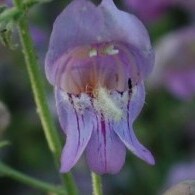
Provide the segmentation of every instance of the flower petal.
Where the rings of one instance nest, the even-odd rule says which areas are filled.
[[[105,28],[102,35],[106,36],[104,40],[110,39],[120,41],[129,45],[129,48],[131,52],[135,57],[137,62],[137,66],[139,67],[140,71],[143,75],[141,76],[147,76],[151,71],[153,67],[154,63],[154,54],[151,45],[149,36],[147,31],[142,22],[133,15],[125,12],[118,9],[113,2],[113,0],[103,0],[100,6],[99,6],[102,11],[104,15],[104,18]]]
[[[122,167],[125,161],[126,149],[123,143],[119,140],[118,136],[114,133],[113,128],[109,122],[109,121],[105,119],[105,120],[101,118],[101,115],[97,115],[97,126],[96,130],[94,127],[93,132],[91,138],[87,146],[86,151],[86,156],[88,164],[90,168],[90,169],[99,174],[103,174],[107,173],[114,174],[118,173]]]
[[[155,162],[153,157],[150,151],[148,150],[139,142],[134,133],[133,128],[132,126],[134,121],[140,112],[143,106],[145,97],[144,87],[143,83],[139,85],[134,87],[132,96],[128,105],[128,110],[127,117],[124,117],[121,121],[117,123],[116,121],[114,125],[113,125],[115,133],[118,135],[121,140],[126,146],[129,150],[130,150],[137,156],[148,163],[152,165],[156,163]]]
[[[102,13],[100,11],[94,4],[86,0],[75,0],[69,4],[57,18],[54,24],[53,29],[50,40],[49,49],[46,58],[45,66],[46,70],[47,78],[53,85],[55,81],[55,72],[57,67],[52,65],[68,50],[81,45],[85,46],[90,44],[99,42],[98,39],[98,35],[100,32],[103,25]]]
[[[60,123],[63,129],[67,136],[66,143],[63,149],[61,159],[61,167],[60,171],[63,172],[68,172],[75,165],[82,154],[84,150],[90,139],[94,123],[92,122],[93,118],[92,112],[91,114],[90,111],[86,110],[84,114],[79,113],[75,108],[74,103],[74,99],[62,91],[58,89],[55,90],[56,97],[57,107]]]
[[[84,0],[75,0],[69,4],[63,12],[59,15],[54,24],[53,29],[50,40],[49,49],[47,54],[45,63],[46,73],[47,77],[51,84],[55,84],[55,78],[56,72],[58,67],[55,62],[64,55],[70,50],[76,47],[91,45],[92,44],[113,42],[120,42],[126,44],[129,48],[129,52],[134,56],[136,60],[136,64],[140,72],[141,76],[145,76],[150,73],[154,63],[154,54],[151,45],[149,37],[147,31],[141,22],[134,16],[130,14],[123,11],[118,10],[112,1],[113,0],[103,0],[101,4],[97,7],[92,3],[88,1]]]

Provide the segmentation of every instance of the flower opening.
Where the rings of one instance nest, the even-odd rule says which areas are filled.
[[[117,43],[102,43],[94,45],[78,47],[74,48],[61,57],[56,63],[58,66],[55,77],[57,85],[62,89],[69,93],[78,94],[84,92],[92,96],[97,89],[102,87],[111,90],[113,89],[122,92],[128,89],[128,80],[131,79],[134,85],[138,82],[139,78],[139,72],[136,65],[133,55],[129,52],[127,47],[125,45]]]

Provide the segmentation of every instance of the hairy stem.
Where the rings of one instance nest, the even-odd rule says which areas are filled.
[[[29,32],[27,18],[25,14],[25,12],[23,16],[23,18],[22,16],[18,22],[18,28],[22,47],[25,58],[27,69],[29,76],[35,101],[37,107],[37,111],[39,115],[43,128],[49,147],[54,157],[55,161],[59,168],[59,162],[61,149],[61,145],[58,132],[57,132],[48,107],[47,100],[43,83],[43,76],[40,71],[36,56],[36,54],[33,48],[33,45],[31,37]],[[64,184],[69,195],[73,195],[77,194],[77,192],[76,187],[72,178],[71,174],[67,174],[62,177],[62,179]],[[14,0],[14,2],[16,6],[19,10],[24,12],[25,10],[23,10],[23,5],[21,0]]]
[[[19,20],[18,26],[21,42],[26,63],[31,83],[35,101],[37,107],[37,111],[40,117],[41,121],[49,146],[50,149],[56,158],[57,160],[58,158],[59,160],[61,147],[59,137],[58,139],[58,134],[53,123],[53,121],[50,114],[45,94],[45,90],[43,84],[42,76],[37,61],[31,38],[29,35],[29,32],[26,19],[24,17]],[[17,6],[20,6],[22,1],[20,0],[15,0]]]

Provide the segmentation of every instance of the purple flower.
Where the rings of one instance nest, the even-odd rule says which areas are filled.
[[[136,13],[141,19],[147,22],[151,22],[156,20],[157,19],[166,12],[166,10],[174,3],[170,0],[147,0],[147,3],[146,3],[142,0],[123,0],[126,5],[127,5],[129,9]]]
[[[149,38],[146,30],[140,21],[135,17],[117,9],[112,0],[103,0],[101,4],[97,6],[86,0],[74,0],[58,17],[55,21],[46,58],[46,75],[51,84],[55,86],[55,94],[59,119],[63,130],[67,137],[65,146],[62,152],[61,161],[61,172],[68,172],[77,162],[85,150],[87,162],[91,170],[99,174],[108,173],[118,173],[125,161],[126,150],[125,146],[137,156],[150,164],[154,164],[154,159],[150,152],[143,146],[138,141],[133,131],[133,123],[142,109],[145,98],[145,93],[143,80],[151,71],[153,64],[154,58]]]
[[[0,5],[3,4],[7,5],[8,7],[12,7],[13,5],[13,4],[12,0],[0,0]]]
[[[195,161],[191,161],[187,162],[181,162],[174,165],[169,171],[166,179],[166,183],[164,184],[164,188],[168,188],[176,184],[185,180],[191,180],[195,178]]]
[[[175,4],[181,7],[182,8],[186,9],[187,11],[191,11],[194,15],[195,5],[195,1],[193,0],[173,0],[174,4]]]
[[[163,38],[158,44],[156,48],[156,62],[159,66],[156,66],[151,79],[151,84],[159,86],[163,86],[171,93],[176,97],[183,100],[189,100],[193,98],[195,94],[195,27],[189,27],[172,33]]]
[[[30,28],[30,30],[33,41],[38,49],[41,47],[45,47],[44,46],[47,40],[47,32],[40,28],[40,27],[33,25],[31,25]]]

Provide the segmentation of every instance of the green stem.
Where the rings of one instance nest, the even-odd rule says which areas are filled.
[[[61,188],[50,184],[30,177],[15,170],[4,164],[0,162],[0,174],[4,175],[2,176],[7,176],[15,180],[18,180],[23,183],[30,186],[43,191],[48,192],[52,192],[63,195],[64,195],[68,194]]]
[[[18,22],[18,26],[20,38],[27,67],[27,69],[29,76],[35,101],[37,107],[37,111],[40,117],[40,118],[46,138],[50,149],[54,157],[55,161],[59,168],[59,162],[61,149],[61,145],[58,132],[57,131],[55,127],[50,113],[49,110],[45,93],[45,89],[43,83],[43,76],[40,71],[40,67],[38,64],[35,51],[34,52],[32,40],[29,31],[28,24],[26,14],[25,16],[25,12],[24,15]],[[67,174],[62,177],[65,186],[69,195],[73,195],[77,194],[77,190],[73,180],[71,174]],[[19,10],[24,12],[23,8],[22,0],[14,0],[16,6]]]
[[[33,47],[32,41],[30,35],[29,37],[29,32],[26,19],[24,17],[20,19],[18,24],[20,37],[24,55],[31,83],[34,96],[37,107],[37,111],[40,117],[41,121],[50,149],[56,158],[57,160],[60,156],[61,145],[58,136],[58,134],[54,126],[53,121],[51,118],[45,94],[42,77],[39,68]],[[15,0],[16,5],[20,8],[22,0]]]
[[[92,180],[93,194],[94,195],[103,195],[102,188],[101,176],[98,175],[92,172],[91,174]]]

